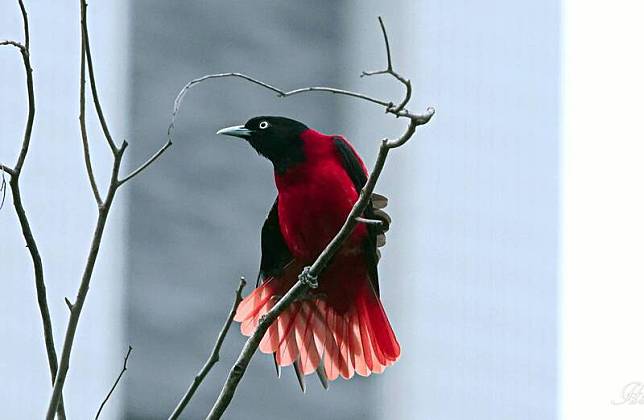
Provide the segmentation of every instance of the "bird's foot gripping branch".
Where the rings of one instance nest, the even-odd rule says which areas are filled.
[[[298,276],[298,280],[306,286],[312,289],[317,289],[319,285],[318,280],[318,276],[311,274],[311,267],[306,266]]]
[[[287,91],[247,75],[234,72],[205,75],[189,82],[179,93],[175,101],[168,133],[170,137],[183,100],[189,89],[207,80],[223,78],[239,78],[274,92],[282,98],[310,92],[323,92],[356,98],[384,107],[386,113],[409,120],[407,126],[399,137],[381,141],[376,161],[369,175],[350,145],[342,137],[325,138],[328,144],[334,144],[340,155],[344,156],[344,175],[353,175],[355,197],[353,206],[343,213],[340,230],[332,238],[324,239],[323,251],[314,258],[312,264],[298,264],[298,257],[293,255],[289,237],[285,238],[287,257],[280,268],[286,271],[297,269],[290,287],[277,291],[264,301],[268,304],[250,321],[242,322],[242,332],[246,331],[249,336],[207,418],[219,419],[228,407],[252,357],[259,348],[266,352],[276,351],[264,338],[271,336],[270,329],[284,318],[279,316],[285,313],[313,314],[315,301],[324,301],[310,296],[330,296],[333,286],[327,277],[321,277],[327,268],[332,272],[336,271],[337,253],[357,236],[376,241],[377,229],[382,229],[383,222],[370,215],[379,209],[372,198],[373,191],[384,167],[389,152],[405,144],[414,134],[417,128],[428,123],[435,113],[431,107],[420,113],[411,112],[407,107],[412,97],[412,83],[394,69],[387,33],[383,21],[379,19],[386,47],[387,66],[382,70],[363,72],[361,76],[390,75],[404,86],[404,98],[398,103],[360,93],[331,87],[313,86]],[[246,139],[259,153],[273,161],[279,191],[287,186],[292,163],[306,160],[306,136],[324,136],[295,121],[278,117],[257,117],[243,125],[224,129],[218,133]],[[371,349],[373,353],[364,352],[362,359],[367,363],[345,362],[352,371],[345,377],[349,377],[355,372],[367,375],[371,372],[380,372],[397,358],[400,352],[392,330],[389,339],[391,347],[383,350],[375,345],[370,347],[369,333],[374,336],[390,328],[380,305],[382,329],[363,330],[362,337],[364,349]],[[304,366],[306,357],[319,365],[317,370],[324,384],[326,380],[321,353],[312,353],[318,357],[304,356],[300,346],[298,355],[295,359],[277,360],[284,355],[280,352],[274,353],[278,365],[294,364],[301,385],[303,386],[301,375],[313,372],[315,368]],[[280,280],[270,276],[264,276],[262,285],[240,304],[238,298],[231,314],[236,313],[235,319],[241,322],[253,301],[269,283]],[[304,150],[291,150],[289,145],[276,142],[259,142],[260,138],[278,138],[265,135],[261,131],[271,131],[271,126],[283,138],[295,133],[304,144]],[[279,202],[279,195],[265,223],[288,223],[288,203]],[[170,418],[176,419],[188,403],[199,384],[194,382]],[[376,283],[366,285],[376,289],[370,302],[379,305],[376,270]],[[210,358],[197,377],[203,378],[214,364]],[[377,263],[375,244],[371,244],[375,262],[369,262],[374,268]],[[222,340],[230,324],[230,317],[219,336]],[[358,297],[352,305],[369,306]],[[332,307],[329,300],[321,303],[322,307]],[[289,153],[288,159],[282,159],[284,153]],[[309,293],[312,289],[317,289],[315,294]],[[304,208],[313,207],[305,203]],[[330,310],[331,316],[337,316]]]

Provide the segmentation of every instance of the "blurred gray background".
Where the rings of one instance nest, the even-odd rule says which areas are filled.
[[[210,352],[218,329],[228,312],[240,275],[245,275],[253,286],[259,262],[259,233],[266,214],[276,195],[270,162],[261,159],[244,143],[214,135],[219,128],[242,123],[254,115],[287,115],[329,132],[340,132],[343,123],[341,99],[333,96],[297,97],[287,101],[277,100],[274,94],[230,78],[203,85],[189,92],[177,121],[176,145],[155,171],[129,190],[127,231],[129,251],[127,255],[127,335],[140,356],[139,367],[146,375],[132,375],[127,384],[126,419],[156,419],[168,414]],[[340,86],[342,80],[343,44],[346,32],[341,23],[342,2],[279,1],[261,6],[255,2],[170,2],[142,1],[131,5],[132,28],[130,53],[131,137],[144,145],[131,155],[134,161],[142,160],[160,144],[168,124],[168,111],[179,88],[192,78],[211,72],[237,71],[253,75],[280,86],[303,86],[309,82]],[[233,400],[229,418],[256,418],[260,412],[266,418],[301,418],[304,412],[310,419],[343,418],[373,418],[373,381],[362,380],[333,384],[332,392],[323,392],[316,379],[310,377],[309,392],[302,396],[291,368],[285,371],[282,380],[277,380],[272,358],[258,354],[243,382],[244,393]],[[208,411],[243,343],[237,324],[232,330],[220,361],[187,410],[185,418],[200,418]]]
[[[414,82],[416,109],[435,105],[438,115],[409,145],[393,154],[378,190],[391,197],[390,212],[395,219],[381,265],[383,301],[402,346],[403,358],[383,375],[336,382],[326,392],[310,377],[308,393],[302,395],[290,369],[277,380],[270,356],[256,355],[228,412],[231,419],[555,419],[557,407],[557,299],[559,67],[559,1],[525,2],[412,1],[396,4],[384,1],[163,2],[147,1],[90,4],[90,27],[101,90],[116,137],[130,141],[128,165],[137,165],[163,144],[173,98],[186,81],[209,72],[240,71],[287,89],[311,85],[332,85],[399,100],[402,89],[389,79],[359,79],[360,70],[384,67],[385,55],[376,16],[383,15],[392,42],[394,65]],[[122,190],[99,263],[105,274],[95,279],[79,339],[66,396],[75,418],[90,418],[117,372],[127,343],[135,347],[129,369],[104,418],[153,419],[166,418],[208,355],[228,310],[240,275],[254,281],[259,259],[259,229],[275,195],[270,166],[245,144],[214,136],[217,130],[261,114],[290,115],[325,133],[345,133],[371,166],[380,137],[397,135],[404,126],[370,103],[320,94],[282,99],[239,80],[228,79],[207,83],[189,92],[177,121],[174,147],[148,172]],[[91,195],[84,179],[76,119],[78,59],[77,4],[70,1],[69,10],[35,1],[30,6],[33,28],[56,28],[51,35],[43,29],[32,40],[43,107],[63,99],[72,112],[62,117],[42,109],[33,147],[43,160],[31,162],[27,206],[33,208],[38,235],[44,239],[47,266],[55,270],[49,287],[59,343],[66,318],[62,297],[73,294],[93,219]],[[16,364],[0,364],[0,384],[19,384],[0,398],[14,418],[38,418],[43,404],[28,404],[25,389],[34,386],[36,395],[47,395],[46,366],[36,309],[16,303],[33,298],[29,266],[9,203],[0,214],[0,233],[12,239],[0,241],[1,278],[21,288],[10,293],[18,298],[0,307],[2,339],[15,344],[3,360],[25,356],[16,350],[28,345],[35,369],[25,378]],[[200,418],[208,411],[243,341],[235,324],[223,349],[221,358],[185,413],[185,419]],[[2,102],[6,116],[0,116],[0,159],[12,161],[16,146],[7,140],[21,136],[20,104]],[[58,157],[71,169],[67,200],[47,185],[49,153],[59,150],[62,143],[77,153]],[[0,38],[20,36],[19,17],[13,4],[1,4]],[[21,80],[19,62],[1,50],[1,79]],[[45,209],[83,199],[82,215],[63,208],[52,216]],[[2,81],[2,97],[21,96],[23,86]],[[96,155],[105,173],[108,157],[95,145]],[[62,81],[67,88],[50,94],[46,89]],[[54,243],[62,236],[71,244],[63,251]],[[29,320],[29,328],[17,328],[23,318]],[[47,62],[66,63],[47,70]],[[91,140],[100,145],[98,131]]]

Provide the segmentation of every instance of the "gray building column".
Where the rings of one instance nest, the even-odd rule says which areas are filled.
[[[252,288],[259,263],[259,232],[265,216],[276,195],[270,163],[258,157],[247,144],[214,135],[217,129],[263,114],[290,116],[328,133],[341,131],[343,122],[337,97],[321,95],[302,96],[285,100],[240,80],[218,80],[190,91],[177,122],[175,145],[159,164],[130,188],[128,223],[127,337],[139,354],[137,372],[128,377],[126,411],[127,419],[156,419],[168,415],[208,355],[218,331],[227,314],[240,275],[246,275]],[[254,2],[172,2],[140,1],[132,4],[131,28],[130,137],[145,145],[131,152],[137,162],[163,143],[172,102],[178,91],[188,80],[206,73],[240,71],[288,89],[312,84],[337,85],[344,70],[342,51],[345,33],[340,21],[344,11],[341,2],[292,1]],[[318,419],[373,418],[373,396],[363,380],[336,381],[326,393],[312,377],[306,395],[302,395],[291,370],[285,370],[282,379],[276,379],[271,356],[256,354],[230,408],[229,418],[250,419]],[[244,341],[235,323],[222,351],[221,359],[188,407],[185,418],[201,418],[207,413]]]

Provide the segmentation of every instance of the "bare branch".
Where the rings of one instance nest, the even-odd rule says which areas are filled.
[[[0,165],[0,170],[4,173],[6,173],[12,176],[16,176],[16,172],[11,168],[5,165],[1,164]]]
[[[216,401],[207,417],[208,420],[218,419],[223,415],[234,395],[235,391],[263,337],[270,326],[284,310],[299,298],[307,290],[318,287],[318,278],[336,253],[351,234],[358,223],[372,222],[361,217],[368,204],[376,184],[381,174],[390,150],[401,146],[409,140],[415,132],[417,127],[428,123],[434,115],[434,108],[429,108],[424,114],[414,114],[408,111],[404,107],[411,97],[411,84],[395,72],[392,67],[388,40],[383,21],[379,18],[380,24],[384,34],[388,60],[388,65],[386,70],[379,72],[366,74],[391,74],[405,84],[407,92],[403,101],[397,107],[393,104],[387,105],[387,111],[399,117],[409,118],[409,125],[399,138],[391,140],[383,139],[381,143],[375,164],[357,200],[340,230],[310,267],[305,267],[299,276],[299,280],[278,302],[271,310],[261,317],[256,329],[246,342],[236,362],[230,371],[226,381]]]
[[[327,87],[307,87],[289,91],[284,93],[280,96],[286,97],[291,96],[302,93],[315,91],[320,92],[327,92],[335,94],[344,95],[353,97],[371,102],[387,107],[391,106],[391,102],[387,102],[382,100],[371,97],[367,95],[346,90],[339,89]]]
[[[383,35],[385,44],[387,60],[387,66],[384,70],[370,71],[363,71],[360,77],[382,74],[386,74],[392,71],[393,69],[391,57],[390,47],[387,33],[384,24],[383,20],[381,16],[379,16],[378,19]]]
[[[99,209],[98,216],[85,267],[75,301],[70,311],[70,316],[66,330],[59,366],[49,404],[46,419],[53,419],[55,411],[61,396],[63,388],[69,368],[71,353],[80,316],[88,293],[92,275],[100,247],[107,219],[118,185],[118,174],[121,164],[123,155],[128,144],[125,141],[122,146],[117,148],[112,167],[112,172],[108,191],[104,203]]]
[[[91,158],[89,147],[88,136],[86,127],[85,110],[86,101],[85,100],[85,81],[86,47],[85,31],[83,29],[83,23],[81,23],[81,54],[80,77],[80,104],[79,119],[85,166],[90,184],[96,203],[100,207],[103,203],[95,178],[92,167]],[[81,18],[81,22],[84,22],[86,11],[86,9],[82,7]]]
[[[87,1],[81,0],[81,24],[84,41],[90,83],[94,105],[98,117],[106,140],[113,154],[116,154],[118,149],[110,133],[100,102],[97,89],[92,58],[91,53],[90,44],[87,21]]]
[[[171,141],[175,125],[175,121],[185,96],[190,88],[203,82],[211,79],[226,78],[231,77],[240,78],[265,88],[278,94],[278,96],[283,98],[309,92],[324,92],[353,97],[380,105],[386,108],[388,113],[395,106],[392,102],[379,99],[363,94],[346,90],[319,86],[309,87],[286,91],[242,73],[234,72],[211,74],[200,77],[191,81],[182,88],[175,100],[173,110],[171,116],[171,122],[168,129],[168,137]]]
[[[396,115],[398,117],[411,118],[415,117],[405,108],[411,99],[412,90],[411,81],[405,78],[394,70],[392,63],[389,42],[385,26],[381,17],[379,17],[379,22],[383,33],[387,56],[387,68],[383,70],[362,72],[361,77],[382,74],[390,74],[402,83],[405,87],[405,95],[402,101],[396,106],[392,101],[387,101],[364,94],[346,90],[329,87],[316,86],[310,87],[300,88],[288,91],[279,88],[255,78],[242,73],[231,72],[205,75],[192,80],[181,89],[175,100],[171,117],[171,121],[167,132],[169,140],[172,140],[177,115],[182,105],[183,100],[190,88],[208,80],[229,77],[240,78],[274,92],[283,98],[309,92],[323,92],[353,97],[359,99],[374,103],[381,106],[385,107],[386,112]]]
[[[34,276],[38,305],[43,326],[43,333],[52,383],[54,382],[58,368],[57,354],[54,342],[51,318],[48,306],[46,286],[42,261],[22,200],[19,181],[23,166],[29,150],[36,110],[36,104],[34,91],[33,74],[30,58],[30,38],[27,12],[22,0],[18,0],[23,20],[24,38],[24,44],[14,41],[0,41],[0,45],[10,45],[20,49],[26,78],[26,86],[28,102],[28,114],[21,147],[14,169],[2,164],[2,171],[11,175],[10,185],[13,203],[25,241],[31,257],[34,269]],[[59,419],[64,420],[66,417],[62,398],[57,410]]]
[[[0,41],[0,46],[13,46],[17,48],[22,52],[23,51],[27,51],[27,48],[22,44],[16,41],[10,40],[4,40]]]
[[[156,161],[172,144],[172,142],[169,138],[166,143],[153,155],[146,161],[140,166],[124,178],[118,181],[119,186],[125,183],[146,169],[150,165]]]
[[[43,331],[49,366],[52,383],[54,382],[58,369],[58,364],[56,351],[53,334],[51,318],[48,306],[47,294],[42,260],[22,202],[19,183],[17,177],[13,177],[9,183],[11,187],[12,197],[13,202],[27,247],[31,256],[34,269],[34,274],[36,287],[37,299],[43,326]],[[61,399],[61,403],[58,409],[58,413],[59,419],[65,419],[64,406]]]
[[[235,299],[228,316],[219,334],[214,347],[209,357],[204,365],[196,376],[185,394],[182,398],[169,418],[169,420],[177,420],[193,396],[199,386],[208,374],[211,369],[219,360],[219,353],[231,325],[238,306],[242,300],[241,293],[246,284],[244,277],[241,277],[240,282],[235,294]]]
[[[116,388],[120,380],[127,370],[127,363],[130,355],[132,351],[132,347],[128,345],[128,350],[124,359],[123,367],[110,390],[100,406],[95,417],[95,420],[98,420],[102,410]]]
[[[12,41],[7,41],[9,45],[13,45],[19,48],[22,56],[26,79],[28,102],[28,113],[26,125],[23,137],[22,147],[19,153],[17,161],[14,167],[15,177],[19,177],[24,162],[29,149],[36,109],[33,80],[33,71],[30,60],[30,53],[26,46],[21,47],[20,44]],[[21,6],[22,8],[22,1],[20,1]]]
[[[30,34],[29,27],[28,16],[23,0],[18,0],[19,6],[21,10],[21,14],[23,19],[23,25],[25,41],[25,47],[29,52],[30,44]]]
[[[112,170],[108,187],[104,201],[97,200],[98,206],[98,215],[88,255],[74,304],[70,305],[67,298],[70,314],[65,334],[58,370],[55,377],[53,389],[50,398],[46,416],[46,420],[52,420],[59,405],[70,364],[70,358],[80,317],[89,291],[92,275],[98,255],[110,209],[119,186],[124,182],[119,180],[119,175],[124,154],[127,148],[128,144],[125,140],[120,147],[114,143],[104,116],[97,90],[92,61],[87,22],[87,4],[84,0],[80,0],[82,44],[87,66],[95,109],[97,114],[107,142],[113,154]],[[87,163],[91,161],[85,132],[82,127],[83,142],[86,159],[86,166],[90,179],[93,178],[93,172]],[[154,156],[133,174],[125,179],[129,179],[144,169],[160,156],[169,147],[168,143]],[[83,66],[81,63],[81,86],[84,78],[83,71]],[[81,87],[81,101],[84,105],[82,98],[84,91]],[[95,198],[100,198],[96,193],[99,189],[95,189]],[[84,115],[81,114],[81,122],[84,123]]]
[[[361,77],[384,74],[388,74],[393,76],[405,86],[405,96],[398,106],[394,107],[390,107],[388,111],[398,116],[404,116],[398,114],[404,110],[411,98],[412,88],[410,80],[405,78],[393,69],[390,48],[387,32],[382,17],[378,16],[378,20],[382,31],[385,44],[387,59],[387,66],[384,70],[370,71],[362,71]]]

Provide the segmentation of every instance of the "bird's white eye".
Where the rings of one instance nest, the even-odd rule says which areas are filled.
[[[259,124],[259,128],[261,129],[265,129],[269,127],[269,123],[266,121],[261,121]]]

